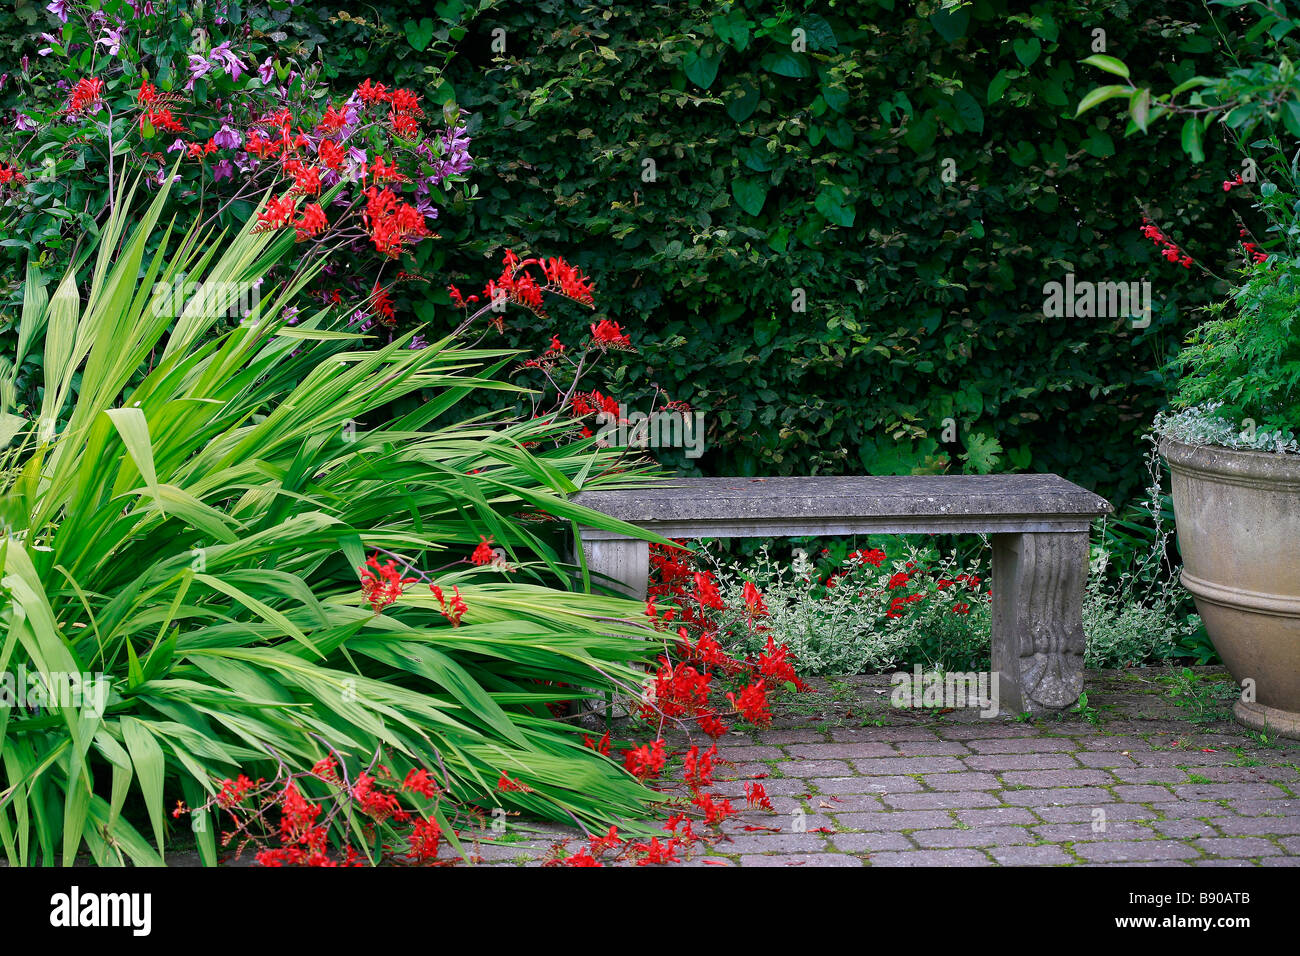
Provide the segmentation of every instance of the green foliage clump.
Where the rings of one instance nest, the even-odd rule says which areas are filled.
[[[1216,404],[1215,415],[1235,423],[1250,423],[1258,434],[1274,435],[1278,441],[1292,440],[1300,429],[1300,331],[1295,325],[1300,303],[1300,260],[1273,257],[1246,270],[1244,281],[1233,291],[1230,301],[1210,307],[1211,319],[1195,329],[1177,360],[1183,371],[1174,400],[1175,407],[1192,408]]]

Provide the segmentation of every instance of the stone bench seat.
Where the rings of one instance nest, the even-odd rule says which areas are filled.
[[[667,479],[639,488],[581,491],[573,501],[667,538],[789,537],[793,536],[904,533],[986,533],[992,537],[992,671],[997,675],[1001,710],[1010,713],[1054,711],[1073,705],[1082,690],[1083,660],[1082,598],[1087,571],[1090,522],[1112,510],[1108,501],[1053,474],[1020,475],[886,476]],[[581,529],[583,555],[593,575],[629,597],[645,599],[649,573],[649,542],[594,528]]]

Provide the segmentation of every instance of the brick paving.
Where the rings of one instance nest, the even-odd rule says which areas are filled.
[[[1196,696],[1171,696],[1172,672],[1160,668],[1088,674],[1089,712],[1035,720],[981,719],[976,711],[915,711],[890,708],[886,676],[816,681],[820,693],[784,699],[772,728],[731,734],[718,742],[719,755],[731,763],[718,772],[714,792],[744,806],[744,782],[759,777],[771,797],[775,810],[746,809],[723,824],[723,838],[694,854],[684,865],[761,866],[966,866],[1025,865],[1300,866],[1300,741],[1260,739]],[[473,852],[490,865],[537,865],[558,847],[575,850],[582,844],[577,832],[556,827],[517,828],[495,841],[481,840]],[[1198,686],[1225,685],[1226,673],[1198,668]]]

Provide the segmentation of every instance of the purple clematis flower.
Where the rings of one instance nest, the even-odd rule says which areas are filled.
[[[63,23],[67,23],[69,19],[68,12],[68,7],[71,0],[53,0],[47,5],[46,9],[57,17]]]
[[[249,68],[230,50],[230,41],[226,41],[212,49],[209,58],[209,65],[215,64],[223,67],[233,81],[237,81]]]
[[[115,29],[108,29],[104,33],[96,42],[97,45],[103,45],[107,47],[109,56],[118,56],[123,40],[122,36],[123,28],[119,27]]]
[[[268,56],[256,69],[259,78],[265,85],[269,85],[273,82],[275,75],[272,56]]]
[[[192,90],[195,82],[200,78],[206,75],[212,67],[209,61],[201,55],[195,54],[189,55],[189,63],[188,67],[190,76],[185,85],[185,90]]]
[[[239,148],[242,144],[242,136],[238,131],[234,130],[228,125],[223,123],[221,127],[213,137],[213,142],[217,147],[225,149],[234,149]]]
[[[213,165],[213,177],[214,181],[219,181],[223,179],[233,178],[234,172],[234,165],[227,159],[222,159]]]

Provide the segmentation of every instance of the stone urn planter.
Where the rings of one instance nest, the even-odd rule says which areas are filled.
[[[1233,707],[1239,721],[1249,727],[1290,737],[1300,737],[1300,456],[1189,445],[1165,438],[1159,447],[1172,472],[1172,492],[1178,539],[1184,565],[1181,580],[1193,597],[1213,644],[1238,683],[1253,681],[1254,701],[1248,691]]]

